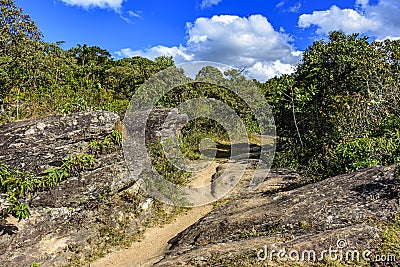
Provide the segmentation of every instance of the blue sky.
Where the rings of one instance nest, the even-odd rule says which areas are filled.
[[[310,0],[248,0],[244,1],[230,0],[89,0],[16,0],[16,4],[29,14],[43,32],[47,42],[65,41],[64,49],[80,44],[96,45],[108,50],[116,58],[133,56],[137,55],[152,58],[161,55],[172,55],[176,63],[198,60],[214,61],[236,67],[247,67],[250,76],[263,80],[284,73],[290,73],[300,57],[302,51],[315,40],[325,37],[329,31],[340,29],[347,33],[359,32],[377,39],[396,38],[400,37],[400,0],[326,0],[322,1]]]

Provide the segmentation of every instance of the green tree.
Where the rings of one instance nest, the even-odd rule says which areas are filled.
[[[1,10],[0,15],[0,98],[4,98],[13,90],[19,95],[20,91],[26,87],[31,87],[36,85],[36,81],[37,63],[40,57],[42,34],[28,15],[23,13],[22,9],[17,8],[13,0],[0,0],[0,7]]]
[[[118,97],[130,99],[139,87],[152,76],[160,71],[168,68],[174,66],[174,62],[171,57],[160,56],[154,59],[154,61],[136,56],[138,57],[124,58],[116,61],[113,66],[106,71],[106,78],[105,82],[108,88],[113,90],[117,95]]]
[[[315,175],[321,177],[355,169],[355,166],[368,166],[374,163],[385,164],[393,164],[395,160],[394,154],[398,153],[393,142],[384,142],[379,138],[391,138],[376,130],[385,128],[389,119],[394,115],[399,116],[399,41],[369,42],[367,37],[361,37],[357,34],[347,35],[341,32],[331,32],[327,41],[323,40],[315,42],[304,52],[302,61],[293,75],[286,75],[268,81],[261,86],[274,109],[280,140],[277,147],[281,154],[277,156],[277,161],[283,161],[292,165],[292,167],[306,169]],[[369,142],[369,147],[377,148],[366,153],[360,153],[353,151]],[[379,150],[385,150],[384,154],[393,156],[383,157],[377,156]],[[345,153],[355,153],[354,156],[347,157]],[[389,150],[382,147],[391,143]],[[360,164],[352,164],[357,160]],[[346,158],[350,159],[345,161],[341,159]]]

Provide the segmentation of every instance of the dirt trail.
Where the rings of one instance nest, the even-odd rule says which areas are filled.
[[[149,228],[145,230],[143,239],[142,241],[133,243],[131,247],[113,252],[91,264],[90,267],[116,267],[114,266],[123,267],[151,266],[163,257],[169,245],[167,242],[182,231],[196,222],[212,210],[212,204],[199,207],[195,207],[184,214],[178,215],[170,224]],[[216,167],[220,164],[214,161],[211,165],[200,172],[195,174],[191,183],[190,186],[197,187],[210,183],[212,175],[216,172]]]
[[[207,205],[205,206],[197,207],[193,208],[185,214],[182,214],[176,217],[173,222],[167,225],[156,227],[146,229],[143,240],[135,243],[129,248],[113,252],[95,262],[90,265],[92,267],[116,267],[114,266],[122,267],[151,266],[162,258],[169,245],[167,242],[172,238],[185,229],[196,222],[202,217],[212,210],[212,205]]]

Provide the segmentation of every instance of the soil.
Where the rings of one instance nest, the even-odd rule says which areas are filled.
[[[96,267],[104,267],[113,266],[125,267],[140,266],[150,266],[162,259],[169,246],[168,241],[187,228],[195,223],[201,218],[211,211],[213,205],[207,205],[193,208],[186,213],[178,216],[170,224],[146,229],[143,239],[139,242],[134,243],[132,246],[126,249],[113,252],[93,263],[89,266]]]
[[[203,205],[205,206],[195,207],[183,214],[179,215],[169,224],[146,229],[142,240],[133,244],[129,248],[112,252],[104,257],[91,264],[92,267],[112,267],[117,266],[121,267],[144,266],[153,266],[153,264],[161,260],[169,247],[168,241],[209,213],[212,209],[212,205]],[[197,173],[194,174],[192,181],[188,186],[197,187],[210,183],[212,175],[216,173],[216,168],[219,166],[219,162],[212,162],[210,166]]]

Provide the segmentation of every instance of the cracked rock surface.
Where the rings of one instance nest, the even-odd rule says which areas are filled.
[[[379,166],[365,169],[349,174],[341,175],[291,190],[264,194],[260,192],[242,199],[234,200],[214,210],[210,213],[169,241],[171,246],[163,260],[159,262],[157,266],[192,266],[192,264],[208,264],[211,258],[217,257],[221,259],[243,255],[255,255],[262,248],[266,246],[277,251],[281,249],[302,251],[307,250],[315,250],[317,257],[324,250],[335,248],[340,240],[345,240],[345,250],[364,249],[375,251],[378,245],[382,240],[382,235],[376,223],[392,220],[399,209],[400,186],[394,175],[396,167],[385,167]]]
[[[81,262],[94,256],[98,256],[120,239],[133,238],[154,217],[156,212],[152,202],[146,202],[147,196],[140,190],[135,176],[130,174],[126,166],[122,149],[117,145],[114,149],[96,154],[96,161],[94,165],[85,169],[62,181],[56,187],[36,192],[23,202],[29,205],[31,217],[20,222],[10,217],[0,223],[0,266],[29,266],[34,262],[40,263],[40,266],[64,266]],[[120,119],[117,114],[105,111],[92,111],[66,115],[55,115],[0,125],[0,160],[11,170],[29,171],[37,175],[50,168],[60,166],[65,158],[86,152],[89,142],[93,140],[101,141],[113,132]],[[159,120],[166,117],[168,110],[155,108],[147,126],[149,134],[158,131],[162,124]],[[0,199],[4,202],[6,195],[0,195]],[[148,206],[145,210],[144,205]]]
[[[317,254],[338,244],[338,240],[345,240],[347,250],[365,248],[374,252],[382,239],[382,233],[377,224],[391,220],[399,211],[400,186],[395,175],[395,167],[378,166],[361,170],[354,173],[336,176],[316,183],[300,186],[306,182],[297,172],[287,169],[272,169],[263,182],[255,191],[249,192],[248,186],[252,178],[251,160],[242,179],[226,197],[230,201],[220,206],[169,241],[170,247],[165,256],[157,266],[189,266],[207,264],[215,257],[223,259],[246,255],[254,255],[262,248],[294,250],[315,250]],[[42,266],[75,266],[83,260],[100,254],[120,238],[132,238],[137,232],[142,231],[157,212],[152,201],[140,191],[136,178],[128,171],[121,146],[107,152],[97,154],[94,165],[64,180],[53,188],[36,192],[26,200],[32,215],[29,219],[18,222],[10,218],[0,223],[0,266],[28,266],[35,261]],[[80,155],[92,140],[102,140],[112,132],[119,121],[119,116],[111,112],[91,111],[64,116],[58,115],[0,125],[0,160],[11,169],[31,171],[36,175],[49,168],[60,166],[64,158],[70,155]],[[172,116],[164,122],[170,113],[169,109],[155,109],[147,122],[146,138],[150,140],[160,135],[160,131],[175,132],[183,127],[185,117]],[[221,162],[212,179],[217,179],[226,168],[228,162]],[[0,201],[4,200],[5,195],[0,195]],[[142,171],[139,165],[137,173]]]

